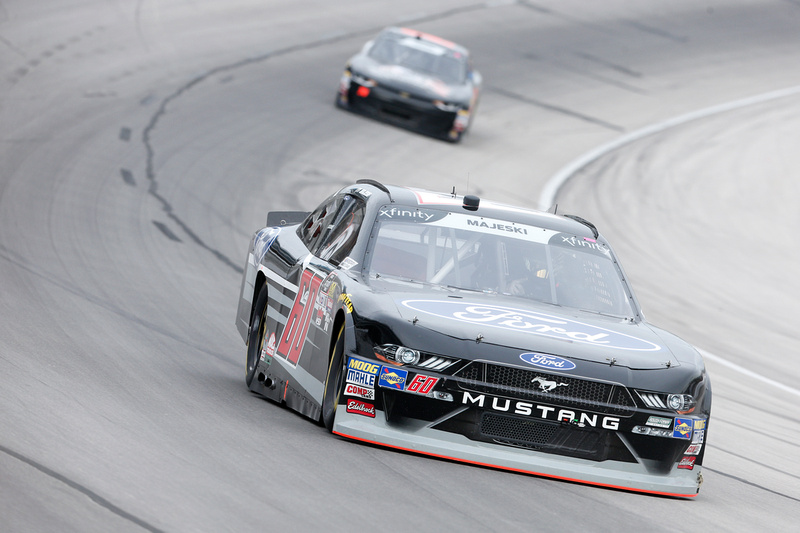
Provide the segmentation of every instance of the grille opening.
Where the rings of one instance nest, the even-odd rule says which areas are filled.
[[[632,416],[635,406],[629,391],[622,385],[548,373],[489,363],[473,362],[455,373],[460,388],[471,391],[558,404],[605,414],[612,414],[622,416]],[[543,389],[541,382],[551,382],[547,391]]]

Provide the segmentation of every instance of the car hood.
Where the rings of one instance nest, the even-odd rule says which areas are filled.
[[[377,306],[386,312],[382,320],[389,323],[397,321],[393,329],[411,336],[414,328],[422,328],[439,335],[519,350],[521,357],[528,353],[533,359],[538,354],[556,354],[572,359],[625,367],[634,370],[663,369],[681,365],[681,360],[693,363],[695,351],[690,345],[641,321],[634,322],[516,298],[466,291],[426,291],[379,291],[375,295],[381,302]],[[396,314],[387,312],[390,308],[396,310]]]
[[[386,65],[378,62],[366,56],[356,56],[350,60],[352,70],[361,75],[376,81],[379,86],[387,86],[399,91],[404,91],[419,97],[434,100],[441,100],[449,102],[457,102],[467,105],[472,95],[470,84],[449,84],[431,75],[426,75],[399,65]]]

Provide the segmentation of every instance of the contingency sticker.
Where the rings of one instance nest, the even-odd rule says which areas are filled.
[[[703,445],[699,444],[691,444],[687,449],[685,453],[687,455],[698,455]]]
[[[673,421],[671,418],[667,418],[654,416],[650,416],[647,421],[646,425],[665,429],[669,429],[672,425]]]
[[[266,364],[266,365],[270,365],[275,352],[276,342],[276,338],[274,333],[271,333],[268,341],[264,346],[261,353],[260,360]]]
[[[691,419],[675,418],[674,426],[673,431],[673,437],[681,439],[690,439],[692,435],[693,422]]]
[[[347,383],[345,389],[344,394],[350,396],[354,396],[362,398],[369,400],[375,400],[375,390],[372,388],[365,387],[351,383]]]
[[[375,418],[375,409],[374,405],[363,402],[359,400],[351,399],[347,399],[346,410],[348,413],[352,413],[370,417]]]
[[[396,368],[383,367],[380,372],[379,385],[382,387],[391,388],[403,391],[407,377],[408,371]]]
[[[354,358],[350,358],[348,364],[346,382],[368,388],[374,388],[376,377],[380,369],[380,365],[359,359]]]

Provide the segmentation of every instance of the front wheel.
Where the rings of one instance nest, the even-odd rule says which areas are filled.
[[[345,361],[344,354],[344,325],[342,324],[338,329],[330,358],[329,367],[325,384],[322,407],[321,421],[328,431],[332,431],[336,411],[343,389]]]
[[[259,291],[252,314],[250,332],[248,340],[248,344],[246,366],[246,385],[249,387],[253,380],[256,372],[257,365],[264,347],[266,324],[267,296],[267,290],[265,285]]]

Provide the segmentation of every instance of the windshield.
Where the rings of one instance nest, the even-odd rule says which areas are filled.
[[[629,317],[632,311],[620,273],[607,246],[591,239],[532,226],[471,215],[433,210],[384,206],[378,218],[367,258],[369,276],[374,277],[389,277],[462,289],[501,294],[620,317]]]
[[[403,37],[392,34],[388,34],[378,38],[368,53],[369,57],[383,64],[403,66],[407,68],[430,76],[434,76],[447,83],[455,84],[464,82],[466,69],[466,60],[462,54],[433,43],[411,37]]]

